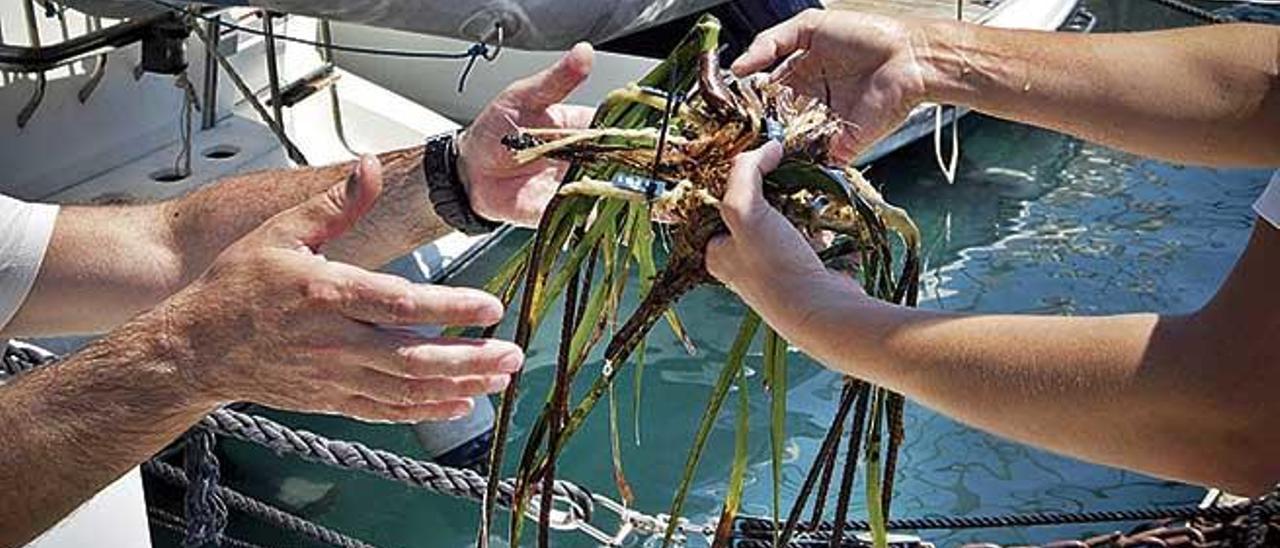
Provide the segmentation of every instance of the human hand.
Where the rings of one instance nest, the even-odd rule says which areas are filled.
[[[315,252],[321,245],[346,231],[371,208],[381,189],[381,166],[373,157],[364,157],[349,180],[279,214],[223,251],[200,278],[161,306],[162,328],[203,394],[217,403],[248,401],[290,410],[340,414],[376,421],[414,422],[463,416],[471,411],[471,396],[501,391],[524,360],[519,348],[505,341],[422,337],[404,329],[412,324],[491,325],[502,319],[502,304],[494,297],[478,290],[413,284],[404,279],[329,260]]]
[[[732,71],[740,77],[760,71],[781,62],[771,75],[774,80],[789,85],[801,93],[823,100],[850,124],[833,145],[832,155],[841,162],[850,163],[861,153],[901,125],[911,111],[925,96],[925,72],[918,53],[923,31],[915,21],[851,12],[811,9],[758,35],[746,52],[733,62]]]
[[[502,139],[520,127],[553,128],[586,128],[594,115],[594,108],[559,104],[583,82],[590,72],[593,60],[593,50],[589,44],[579,43],[556,63],[543,71],[514,83],[496,97],[480,114],[459,139],[459,172],[468,188],[472,208],[483,217],[528,226],[536,225],[546,205],[554,195],[568,164],[543,159],[524,165],[516,163],[510,151],[502,144]]]
[[[831,276],[811,246],[809,239],[764,199],[762,188],[763,177],[779,165],[783,152],[781,144],[772,141],[757,149],[741,154],[733,162],[725,194],[720,205],[720,214],[730,232],[710,240],[706,255],[706,265],[709,273],[725,284],[754,309],[769,319],[774,312],[799,306],[808,296],[808,289]]]

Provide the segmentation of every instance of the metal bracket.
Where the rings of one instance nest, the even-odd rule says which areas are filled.
[[[1079,6],[1071,14],[1061,28],[1062,30],[1087,34],[1092,32],[1096,27],[1098,23],[1098,17],[1090,10],[1084,6]]]

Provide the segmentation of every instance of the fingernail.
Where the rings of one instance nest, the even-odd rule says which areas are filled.
[[[520,370],[523,364],[523,354],[517,351],[508,354],[500,359],[498,367],[499,371],[509,373],[513,373]]]
[[[365,153],[360,156],[359,165],[362,175],[369,169],[377,165],[379,162],[377,155]]]
[[[488,392],[498,392],[506,389],[510,382],[510,377],[505,375],[490,377],[488,381]]]
[[[350,200],[354,199],[358,188],[358,181],[363,175],[364,169],[364,162],[363,157],[358,159],[351,174],[348,179],[344,188],[345,196]]]

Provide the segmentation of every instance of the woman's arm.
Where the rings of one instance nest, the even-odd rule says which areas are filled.
[[[1056,130],[1141,155],[1190,164],[1270,167],[1280,165],[1280,34],[1280,28],[1262,25],[1234,24],[1138,33],[1069,34],[1004,30],[965,24],[946,23],[925,25],[916,52],[924,68],[925,100],[969,106],[988,114]]]
[[[826,99],[852,123],[848,134],[851,152],[860,152],[897,127],[916,104],[929,101],[967,106],[988,114],[1045,127],[1144,155],[1193,164],[1273,166],[1280,164],[1280,27],[1239,24],[1137,33],[1077,34],[998,29],[963,23],[891,18],[856,13],[812,10],[761,34],[733,68],[740,74],[761,70],[786,59],[774,76],[813,96]]]
[[[1212,301],[1197,313],[1185,316],[1142,314],[1102,317],[1068,317],[954,314],[892,306],[867,297],[850,278],[827,272],[799,233],[760,197],[759,173],[773,168],[778,152],[774,147],[740,158],[721,211],[732,233],[708,247],[708,268],[756,310],[789,341],[830,368],[889,387],[957,419],[1007,437],[1085,459],[1252,494],[1266,492],[1280,479],[1280,397],[1280,287],[1280,230],[1260,222],[1242,259]]]

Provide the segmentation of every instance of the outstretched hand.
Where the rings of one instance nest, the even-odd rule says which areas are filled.
[[[565,163],[548,160],[540,160],[524,165],[517,164],[502,142],[503,137],[516,131],[517,127],[556,128],[585,128],[590,124],[595,110],[589,107],[561,104],[589,75],[593,61],[593,48],[588,44],[580,42],[551,67],[512,84],[495,98],[478,116],[459,140],[460,172],[467,184],[472,207],[480,215],[493,220],[507,221],[524,226],[536,225],[543,210],[552,197],[567,167]]]
[[[925,95],[924,76],[919,54],[918,26],[914,21],[859,13],[811,9],[757,36],[746,52],[732,64],[734,74],[743,76],[776,66],[771,73],[773,80],[789,85],[804,94],[823,100],[849,123],[833,147],[832,155],[843,163],[852,162],[856,157],[899,126]]]
[[[369,420],[407,422],[463,416],[471,410],[471,396],[501,391],[524,360],[518,346],[502,341],[420,336],[404,328],[420,324],[463,326],[492,325],[500,320],[504,309],[498,299],[479,290],[426,285],[328,260],[316,250],[352,227],[372,206],[381,189],[381,167],[374,157],[363,157],[350,179],[272,218],[221,253],[202,277],[161,306],[164,330],[206,398],[214,402],[249,401],[290,410],[341,414]]]

